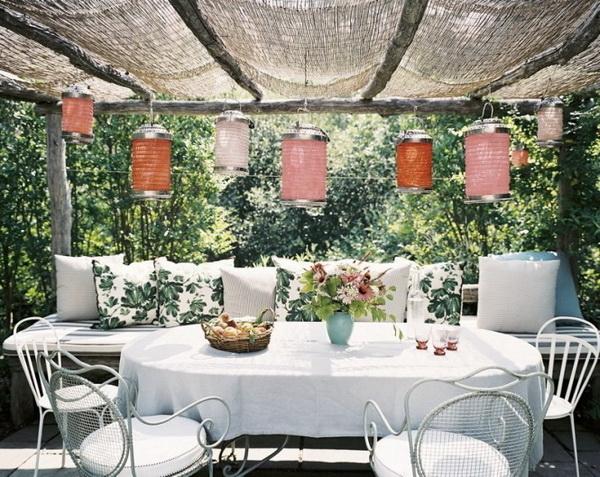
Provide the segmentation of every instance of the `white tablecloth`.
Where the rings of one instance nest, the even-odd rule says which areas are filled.
[[[362,421],[363,406],[368,399],[376,400],[393,425],[400,426],[404,417],[404,398],[409,388],[419,379],[429,377],[458,377],[484,366],[498,365],[520,373],[543,371],[541,357],[535,348],[517,338],[484,330],[463,328],[458,350],[442,357],[434,355],[431,348],[427,351],[416,351],[414,341],[399,341],[394,337],[391,323],[356,323],[349,347],[342,347],[329,344],[324,323],[276,322],[269,349],[258,353],[236,354],[219,351],[210,347],[198,325],[166,329],[141,338],[127,345],[121,353],[120,373],[137,383],[139,391],[137,407],[142,414],[163,414],[172,412],[201,397],[217,394],[231,406],[232,423],[228,437],[243,435],[282,434],[316,437],[359,436],[363,434]],[[436,405],[459,393],[444,384],[436,384],[420,390],[411,404],[411,417],[419,420]],[[527,384],[514,389],[530,403],[535,417],[540,417],[542,393],[539,380],[531,381]],[[217,404],[204,406],[199,413],[216,418],[216,432],[223,421],[221,411]],[[489,373],[475,384],[499,384],[503,381],[499,374]],[[542,454],[542,441],[540,435],[532,453],[532,463],[539,462]]]

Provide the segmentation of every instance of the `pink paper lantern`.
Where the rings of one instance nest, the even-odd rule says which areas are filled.
[[[282,169],[280,198],[284,205],[295,207],[320,207],[326,205],[327,189],[327,145],[329,138],[325,132],[319,128],[308,124],[302,125],[298,124],[282,137]]]
[[[538,128],[537,137],[539,145],[543,147],[557,147],[562,144],[563,128],[563,103],[559,98],[553,97],[543,99],[540,104],[537,111]]]
[[[465,139],[465,191],[467,203],[487,203],[510,199],[510,160],[509,156],[510,142],[509,128],[501,123],[497,118],[491,118],[476,121],[469,127]]]
[[[248,169],[250,130],[254,127],[254,123],[240,111],[234,110],[228,110],[219,115],[216,120],[215,161],[214,172],[224,175],[248,175]]]

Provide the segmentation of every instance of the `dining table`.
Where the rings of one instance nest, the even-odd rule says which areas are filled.
[[[260,435],[287,435],[311,437],[347,437],[363,435],[363,409],[368,400],[375,400],[392,425],[399,429],[405,418],[405,395],[416,382],[428,378],[459,378],[483,367],[496,366],[523,374],[544,371],[541,355],[533,346],[513,336],[473,327],[462,327],[458,349],[439,356],[434,354],[431,344],[427,350],[417,350],[414,339],[398,339],[392,323],[355,323],[352,336],[346,347],[329,343],[325,325],[318,322],[274,322],[269,348],[253,353],[233,353],[212,348],[205,338],[200,324],[168,328],[145,335],[125,346],[120,358],[120,374],[137,387],[136,408],[141,415],[169,414],[204,396],[219,396],[229,405],[232,421],[226,438]],[[438,405],[462,392],[453,386],[437,381],[419,387],[410,404],[411,422],[417,423]],[[545,388],[540,379],[529,379],[515,385],[512,391],[522,396],[529,404],[535,421],[541,423]],[[224,431],[225,420],[224,409],[216,403],[207,403],[201,407],[190,411],[189,416],[194,418],[209,417],[214,419],[216,436]],[[469,384],[477,386],[496,386],[507,382],[507,376],[499,370],[490,370],[473,377]],[[530,465],[538,464],[543,454],[542,431],[536,435],[530,456]],[[399,325],[406,335],[406,324]]]

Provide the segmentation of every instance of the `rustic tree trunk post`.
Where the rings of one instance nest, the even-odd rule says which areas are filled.
[[[51,248],[52,257],[56,254],[71,255],[72,207],[71,202],[70,189],[67,178],[65,144],[62,138],[61,121],[61,113],[54,112],[46,115],[47,149],[47,172],[51,214],[51,231],[52,237]],[[52,273],[53,286],[55,286],[55,279]]]

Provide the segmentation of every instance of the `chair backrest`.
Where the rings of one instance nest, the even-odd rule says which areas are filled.
[[[481,476],[492,477],[519,476],[528,463],[531,447],[542,425],[553,394],[552,380],[544,373],[518,374],[499,367],[486,367],[457,379],[425,379],[418,382],[410,389],[405,398],[405,411],[413,472],[414,476],[425,477],[441,475]],[[457,396],[439,404],[424,417],[415,432],[411,419],[411,401],[419,389],[428,383],[444,383],[459,392]],[[536,420],[528,402],[513,390],[521,382],[534,378],[539,381],[542,398],[542,415]],[[501,385],[478,387],[471,384],[477,377],[485,378],[487,372],[500,373],[506,377]]]
[[[572,317],[559,317],[547,321],[539,330],[536,337],[536,346],[539,351],[542,346],[546,351],[549,346],[547,374],[554,376],[556,366],[560,366],[555,391],[556,395],[566,400],[575,408],[592,376],[600,355],[600,334],[593,324],[583,319]],[[577,336],[547,331],[550,325],[556,324],[556,321],[575,323],[579,326],[585,325],[586,330],[595,336],[595,344]]]
[[[38,378],[36,367],[36,361],[37,357],[40,352],[48,353],[55,350],[60,349],[60,341],[53,325],[46,319],[39,317],[32,317],[19,321],[16,325],[13,332],[17,354],[25,376],[33,395],[37,405],[40,406],[40,403],[45,394],[45,390]],[[48,364],[41,372],[46,374],[47,380],[50,376],[52,370]],[[28,330],[22,330],[23,325],[27,323],[33,323]],[[57,357],[59,366],[61,357],[59,353]]]
[[[127,385],[115,371],[105,366],[88,366],[67,352],[56,351],[50,354],[42,352],[38,354],[37,365],[40,370],[48,366],[53,370],[48,380],[42,373],[42,382],[45,387],[65,446],[81,475],[88,477],[112,477],[120,474],[130,457],[133,468],[133,459],[130,402]],[[103,392],[103,386],[116,382],[123,387],[122,391],[125,410],[124,415],[114,401]],[[103,384],[94,384],[88,376],[99,371],[107,372],[113,376]],[[67,369],[58,365],[55,358],[55,354],[61,354],[76,365],[77,369]]]

